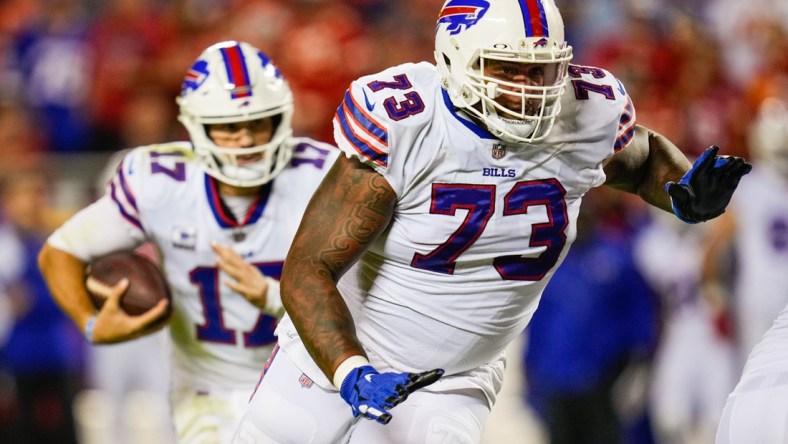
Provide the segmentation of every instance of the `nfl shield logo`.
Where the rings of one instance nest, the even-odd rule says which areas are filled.
[[[299,378],[300,385],[304,388],[310,388],[313,384],[313,382],[309,377],[302,373],[302,374]]]
[[[504,145],[500,144],[497,144],[493,145],[491,154],[494,159],[500,159],[504,157],[506,153],[506,148]]]

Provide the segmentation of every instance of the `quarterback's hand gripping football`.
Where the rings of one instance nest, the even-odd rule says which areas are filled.
[[[168,305],[168,301],[161,301],[154,307],[138,316],[131,316],[122,309],[120,303],[121,299],[129,287],[129,280],[124,278],[113,286],[107,286],[89,276],[86,282],[86,287],[91,291],[106,297],[106,301],[90,323],[89,327],[85,333],[89,342],[99,344],[117,343],[137,338],[160,328],[167,319],[166,312]]]
[[[438,369],[417,373],[399,373],[389,372],[381,374],[371,366],[365,365],[354,369],[346,376],[341,386],[340,395],[351,406],[354,417],[360,415],[368,419],[374,420],[382,424],[387,424],[392,417],[388,410],[406,400],[409,394],[435,382],[445,373],[442,369]]]
[[[716,217],[724,212],[742,176],[750,172],[752,167],[743,158],[731,156],[717,156],[718,146],[711,146],[695,161],[691,169],[687,171],[678,183],[672,181],[667,183],[665,188],[671,198],[673,211],[682,221],[689,223],[699,223]]]

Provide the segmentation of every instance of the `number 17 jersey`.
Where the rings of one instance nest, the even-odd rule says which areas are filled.
[[[259,376],[260,369],[273,348],[276,319],[264,313],[224,283],[232,278],[221,271],[216,264],[217,256],[210,244],[228,245],[247,262],[255,265],[263,274],[278,280],[289,248],[309,199],[339,153],[335,147],[308,139],[297,138],[286,142],[294,144],[294,154],[288,165],[272,181],[265,184],[243,218],[236,220],[226,197],[219,195],[217,180],[207,174],[194,157],[190,146],[186,142],[137,148],[127,155],[110,184],[109,196],[128,223],[126,227],[137,239],[151,241],[160,253],[164,270],[173,293],[173,317],[169,327],[172,342],[174,384],[197,390],[216,388],[252,389]]]

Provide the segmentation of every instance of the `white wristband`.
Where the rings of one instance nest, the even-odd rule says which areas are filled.
[[[360,355],[354,355],[343,361],[337,368],[334,374],[333,383],[337,390],[341,390],[341,385],[349,373],[356,368],[369,365],[368,359]]]
[[[267,276],[265,278],[268,286],[264,311],[269,314],[278,318],[280,318],[284,313],[284,309],[281,298],[280,287],[280,282]]]
[[[88,320],[86,324],[85,329],[84,335],[86,339],[89,343],[93,343],[93,332],[94,326],[96,319],[96,315],[92,315]]]

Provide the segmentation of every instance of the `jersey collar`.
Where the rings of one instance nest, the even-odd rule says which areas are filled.
[[[221,198],[216,179],[205,173],[205,187],[207,199],[213,215],[218,224],[223,228],[231,228],[240,227],[253,224],[259,220],[263,213],[272,189],[273,181],[268,182],[262,186],[258,195],[248,211],[243,221],[239,222]]]
[[[478,125],[473,121],[464,115],[461,115],[452,103],[446,90],[441,87],[441,91],[444,103],[449,112],[461,123],[479,137],[485,139],[493,139],[497,140],[497,138],[491,134],[484,128]]]

